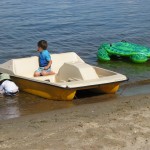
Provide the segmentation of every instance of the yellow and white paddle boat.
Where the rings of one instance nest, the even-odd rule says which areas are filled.
[[[53,62],[52,65],[52,70],[57,74],[53,75],[36,77],[33,76],[35,69],[36,71],[39,65],[38,62],[38,58],[37,56],[15,59],[10,60],[2,64],[0,64],[0,73],[5,73],[9,74],[12,80],[18,85],[20,90],[49,99],[56,100],[72,100],[78,90],[90,89],[95,92],[104,93],[114,93],[118,90],[119,86],[120,83],[128,79],[127,78],[127,77],[121,74],[108,70],[94,66],[92,66],[84,62],[76,53],[72,52],[67,52],[69,53],[53,54],[51,56]]]

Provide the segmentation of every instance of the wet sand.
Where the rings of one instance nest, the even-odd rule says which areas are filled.
[[[11,150],[50,150],[97,150],[101,149],[108,150],[116,150],[121,149],[130,150],[128,149],[149,150],[150,148],[150,94],[146,94],[148,95],[143,95],[113,98],[111,101],[106,101],[95,103],[89,104],[79,105],[75,107],[48,112],[44,113],[25,116],[18,118],[2,121],[0,123],[0,149],[2,150],[6,149]],[[96,101],[98,97],[92,99]]]

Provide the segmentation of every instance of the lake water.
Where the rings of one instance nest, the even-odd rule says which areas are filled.
[[[135,82],[147,79],[150,77],[150,61],[143,64],[134,64],[128,61],[120,60],[113,60],[110,62],[98,62],[96,55],[99,45],[105,42],[111,43],[123,40],[140,44],[145,45],[150,47],[150,0],[124,0],[126,1],[118,0],[95,0],[91,1],[79,0],[31,0],[33,1],[25,0],[1,0],[0,3],[0,64],[10,59],[23,57],[37,55],[36,48],[37,42],[42,39],[48,40],[49,46],[50,53],[56,53],[74,51],[88,63],[125,74],[130,78],[129,83]],[[36,106],[40,104],[42,105],[44,109],[48,110],[58,105],[57,102],[53,103],[25,93],[20,93],[17,98],[6,98],[0,97],[1,103],[0,102],[1,118],[11,118],[9,111],[4,111],[13,107],[17,110],[19,115],[21,113],[18,109],[30,111],[30,106],[34,106],[31,112],[33,112],[37,109]],[[74,104],[63,103],[60,107],[67,107]],[[27,109],[25,104],[29,104]],[[51,107],[46,108],[47,104]],[[33,102],[29,102],[32,98]],[[42,108],[39,105],[38,108]]]

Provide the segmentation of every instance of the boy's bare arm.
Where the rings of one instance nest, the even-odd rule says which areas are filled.
[[[51,67],[52,61],[53,60],[50,60],[47,66],[44,67],[45,70],[49,69]]]

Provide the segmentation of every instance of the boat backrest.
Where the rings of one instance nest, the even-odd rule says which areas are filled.
[[[34,73],[35,69],[36,71],[39,65],[38,62],[38,58],[37,56],[33,56],[33,57],[24,58],[16,59],[13,60],[13,64],[14,74],[21,76],[30,77],[32,77]]]
[[[58,73],[58,72],[60,68],[64,63],[67,63],[72,62],[70,63],[79,62],[84,62],[76,53],[72,52],[67,52],[69,53],[54,54],[51,55],[52,59],[52,70],[57,73]]]
[[[88,80],[99,79],[99,78],[94,68],[90,65],[85,63],[79,62],[76,62],[72,63],[64,63],[64,64],[60,69],[56,77],[58,79],[55,79],[59,82],[64,81],[68,82],[72,80],[72,81],[77,80],[75,81],[84,80]]]

